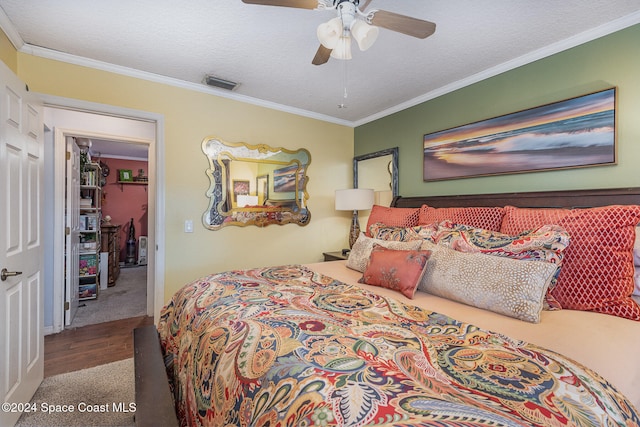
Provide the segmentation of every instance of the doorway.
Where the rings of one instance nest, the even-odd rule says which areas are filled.
[[[159,311],[163,302],[164,284],[160,273],[162,265],[159,261],[163,252],[160,242],[164,240],[163,230],[158,226],[160,217],[164,215],[162,203],[164,189],[160,171],[163,163],[158,160],[162,157],[163,135],[163,118],[157,114],[128,110],[120,108],[52,97],[45,100],[45,122],[51,130],[51,141],[47,141],[49,166],[45,168],[46,193],[50,197],[45,201],[46,211],[54,213],[45,222],[45,228],[50,234],[50,248],[47,252],[54,255],[47,258],[49,262],[47,277],[51,278],[46,285],[45,296],[45,334],[57,333],[64,329],[65,300],[64,295],[64,270],[59,266],[64,265],[64,207],[65,153],[62,142],[66,136],[78,136],[99,141],[108,141],[126,148],[143,147],[148,155],[147,183],[145,187],[148,197],[147,209],[146,270],[146,314],[155,317]]]
[[[147,278],[149,230],[148,225],[148,174],[149,168],[148,145],[135,142],[90,138],[75,138],[82,146],[81,151],[89,165],[89,174],[97,175],[97,179],[89,179],[89,185],[80,186],[80,194],[92,197],[96,192],[101,201],[95,204],[97,213],[91,208],[85,208],[80,200],[80,224],[84,224],[83,218],[90,219],[97,218],[98,226],[80,227],[88,231],[81,231],[80,265],[84,265],[87,261],[97,264],[98,268],[88,271],[81,269],[79,276],[71,277],[76,280],[80,277],[80,289],[78,305],[70,304],[70,309],[66,311],[65,326],[72,328],[143,316],[147,315]],[[67,292],[67,300],[72,300],[71,295]],[[69,182],[69,167],[66,178]],[[76,287],[72,285],[71,290],[75,291]],[[86,177],[82,177],[80,181],[84,182]],[[65,284],[69,288],[69,279]]]

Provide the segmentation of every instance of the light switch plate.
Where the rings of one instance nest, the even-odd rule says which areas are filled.
[[[187,233],[193,233],[194,230],[193,225],[193,221],[191,220],[185,220],[184,227],[184,232]]]

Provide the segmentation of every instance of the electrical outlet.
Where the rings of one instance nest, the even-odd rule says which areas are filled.
[[[184,227],[184,232],[187,233],[193,233],[194,229],[192,220],[185,220]]]

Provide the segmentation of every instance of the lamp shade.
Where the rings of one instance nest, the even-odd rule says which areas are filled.
[[[237,195],[237,203],[238,207],[254,206],[258,205],[258,196],[244,195]]]
[[[350,189],[336,190],[335,195],[335,210],[366,210],[371,209],[374,203],[374,189],[364,189],[356,188],[354,189]]]
[[[351,37],[348,35],[339,37],[338,41],[331,52],[330,56],[335,59],[348,60],[352,59],[351,50]]]
[[[353,24],[351,29],[351,33],[357,42],[358,46],[361,51],[365,51],[373,45],[377,38],[379,31],[378,27],[370,25],[362,20],[355,20]]]
[[[329,49],[334,49],[343,33],[342,20],[338,17],[332,19],[325,23],[320,24],[317,29],[317,36],[321,44],[325,47]]]

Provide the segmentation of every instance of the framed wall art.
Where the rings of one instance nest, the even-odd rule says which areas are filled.
[[[249,195],[250,193],[250,182],[247,180],[233,180],[233,192],[234,202],[237,202],[237,196],[240,195]]]
[[[616,87],[605,90],[465,125],[425,135],[423,139],[423,181],[432,181],[482,176],[616,164]]]
[[[129,182],[133,181],[133,174],[132,170],[124,169],[119,169],[119,181],[125,182]]]
[[[304,168],[302,168],[296,164],[292,164],[292,165],[282,168],[274,170],[273,174],[274,176],[274,192],[292,192],[296,190],[296,182],[300,188],[304,186]]]

